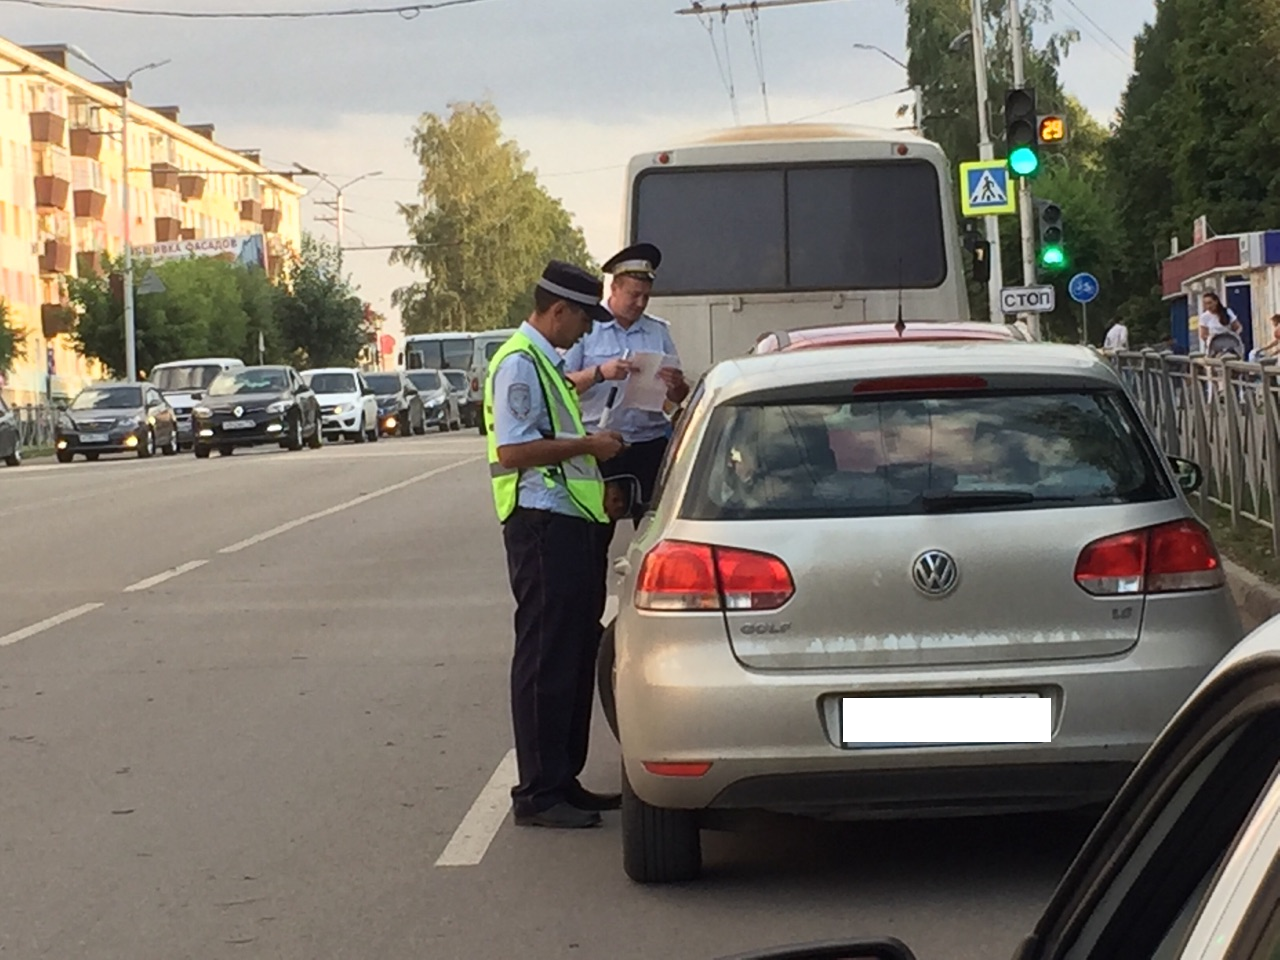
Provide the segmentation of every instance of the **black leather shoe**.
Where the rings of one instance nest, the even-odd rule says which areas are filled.
[[[561,802],[545,810],[530,814],[515,814],[515,823],[519,826],[531,826],[561,829],[580,829],[600,826],[602,819],[598,813],[580,809],[565,802]]]
[[[621,809],[621,793],[596,793],[576,785],[567,792],[567,800],[570,805],[582,811],[612,811]]]

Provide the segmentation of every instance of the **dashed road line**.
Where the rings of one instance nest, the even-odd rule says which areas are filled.
[[[197,569],[209,562],[205,558],[188,562],[161,573],[144,579],[124,588],[123,592],[128,593],[144,591],[174,578]]]
[[[103,606],[100,602],[84,604],[0,637],[0,647],[14,644],[91,612]]]
[[[245,539],[219,550],[220,554],[233,554],[295,529],[304,525],[339,513],[465,465],[481,461],[484,457],[472,457],[443,466],[417,475],[408,479],[354,498],[326,509],[289,521],[269,530]]]
[[[505,755],[461,822],[435,863],[437,867],[475,866],[480,864],[511,808],[510,791],[517,779],[516,751],[512,749]]]

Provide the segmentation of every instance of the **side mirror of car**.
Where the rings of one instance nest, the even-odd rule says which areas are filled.
[[[633,475],[617,475],[606,480],[604,504],[606,513],[610,519],[615,521],[639,515],[637,511],[643,507],[642,491],[639,479]]]
[[[1185,494],[1189,495],[1198,491],[1203,484],[1204,476],[1202,468],[1195,462],[1181,458],[1169,457],[1170,462],[1174,468],[1178,483]]]
[[[721,958],[721,960],[915,960],[914,954],[904,943],[892,938],[817,942],[763,950]]]

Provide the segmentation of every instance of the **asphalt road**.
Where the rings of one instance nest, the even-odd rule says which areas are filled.
[[[511,606],[479,437],[456,434],[298,452],[249,452],[197,463],[192,457],[28,465],[0,476],[0,956],[153,960],[243,958],[700,959],[793,940],[882,933],[904,938],[923,960],[984,960],[1011,956],[1088,828],[1079,818],[1041,817],[950,823],[815,824],[777,819],[707,836],[707,877],[696,885],[653,890],[630,885],[621,871],[617,814],[601,830],[570,834],[514,828],[503,815],[510,736],[506,692]],[[587,783],[616,789],[617,752],[600,722]]]

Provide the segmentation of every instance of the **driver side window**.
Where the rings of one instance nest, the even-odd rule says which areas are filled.
[[[660,466],[649,508],[653,509],[659,503],[673,465],[682,452],[687,438],[691,435],[690,426],[695,420],[700,420],[706,411],[698,409],[705,393],[705,381],[700,380],[691,393],[680,417],[674,428],[672,436]]]

